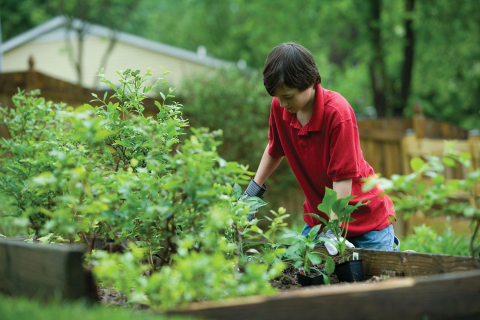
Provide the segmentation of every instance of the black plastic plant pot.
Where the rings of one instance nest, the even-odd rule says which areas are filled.
[[[302,275],[300,272],[296,272],[298,282],[300,283],[302,287],[305,286],[321,285],[324,284],[324,278],[322,274],[320,273],[314,276],[310,276]],[[312,269],[311,269],[310,273],[316,273],[317,271],[318,270]],[[325,272],[322,270],[320,270],[320,272]]]
[[[354,261],[349,261],[336,265],[335,269],[335,273],[337,276],[339,281],[344,282],[359,282],[364,280],[364,276],[362,260],[352,260]]]

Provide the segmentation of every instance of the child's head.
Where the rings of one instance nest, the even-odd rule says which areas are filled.
[[[265,88],[270,95],[274,96],[275,90],[282,87],[295,88],[300,91],[304,91],[311,86],[321,83],[321,79],[314,59],[310,52],[302,46],[291,42],[280,44],[271,51],[266,60],[263,75]]]

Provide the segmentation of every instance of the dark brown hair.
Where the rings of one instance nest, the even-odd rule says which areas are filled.
[[[291,88],[296,88],[302,91],[306,90],[311,84],[315,85],[321,83],[321,79],[314,59],[310,52],[302,46],[291,42],[280,44],[271,51],[266,60],[263,75],[264,85],[268,93],[272,96],[277,88],[285,86]]]

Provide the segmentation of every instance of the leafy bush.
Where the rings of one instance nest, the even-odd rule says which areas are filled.
[[[87,243],[87,252],[93,252],[97,239],[112,240],[119,244],[128,244],[125,255],[108,255],[98,251],[87,259],[95,266],[94,271],[100,281],[116,287],[127,295],[131,301],[141,301],[167,308],[193,301],[275,292],[267,281],[280,273],[284,265],[279,261],[266,265],[247,258],[245,237],[259,220],[248,221],[247,215],[267,203],[256,197],[245,200],[239,199],[243,190],[236,182],[245,184],[250,178],[245,166],[222,159],[217,152],[219,131],[209,132],[205,129],[192,130],[193,134],[181,146],[179,138],[186,124],[178,104],[166,105],[165,100],[172,97],[171,90],[164,96],[164,104],[156,103],[159,109],[156,119],[144,117],[142,101],[148,91],[160,83],[161,79],[149,86],[143,86],[151,77],[150,70],[142,77],[138,71],[119,72],[121,87],[117,88],[100,73],[101,81],[111,86],[115,92],[108,102],[107,95],[93,99],[101,105],[95,108],[87,104],[75,110],[20,92],[14,98],[17,108],[13,110],[1,109],[2,120],[13,133],[14,139],[1,141],[1,153],[7,153],[7,158],[1,159],[0,174],[0,194],[6,209],[1,215],[17,217],[16,222],[28,230],[33,229],[35,238],[42,243],[53,243],[82,241]]]
[[[369,190],[378,183],[389,193],[395,190],[395,196],[391,197],[398,212],[403,212],[405,220],[412,214],[419,210],[434,217],[443,214],[454,216],[458,215],[471,219],[472,234],[470,240],[470,248],[472,257],[480,255],[480,246],[478,237],[480,229],[480,198],[475,195],[475,188],[480,182],[480,168],[473,169],[470,160],[472,156],[468,153],[461,153],[455,150],[453,144],[449,142],[445,142],[444,156],[440,157],[434,156],[426,156],[426,161],[420,158],[413,158],[411,163],[414,173],[407,175],[392,175],[391,179],[370,177],[364,185],[364,189]],[[445,166],[453,167],[462,166],[466,173],[465,179],[456,179],[446,180],[443,174]],[[468,201],[458,201],[458,191],[463,191],[468,197]]]
[[[442,234],[437,233],[437,230],[431,227],[424,225],[414,227],[414,234],[409,235],[402,240],[400,251],[409,250],[413,250],[417,252],[454,255],[470,255],[470,239],[464,235],[455,233],[447,223]]]

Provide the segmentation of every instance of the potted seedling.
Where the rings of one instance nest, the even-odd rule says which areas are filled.
[[[349,201],[356,197],[353,196],[337,199],[337,192],[327,187],[323,201],[318,207],[319,210],[325,213],[330,217],[329,221],[315,214],[308,214],[320,220],[325,226],[322,233],[326,234],[330,229],[334,236],[334,239],[327,237],[318,237],[316,241],[328,242],[334,245],[337,249],[343,262],[335,266],[335,273],[340,281],[348,282],[363,281],[364,279],[362,260],[349,260],[350,256],[345,256],[346,244],[346,237],[341,236],[347,234],[349,223],[355,221],[355,219],[351,218],[351,214],[359,207],[368,203],[363,203],[360,201],[355,205],[348,205]],[[336,215],[338,219],[333,219],[334,215]]]
[[[313,252],[316,244],[316,237],[321,226],[318,225],[311,229],[307,237],[299,235],[295,232],[288,233],[283,236],[283,238],[292,238],[293,242],[289,248],[284,252],[283,256],[287,261],[291,261],[292,265],[300,271],[297,274],[298,282],[303,286],[326,284],[330,284],[329,275],[335,270],[335,264],[332,258],[325,254],[318,252]],[[322,255],[325,260],[325,270],[320,270],[313,267],[322,263]]]

